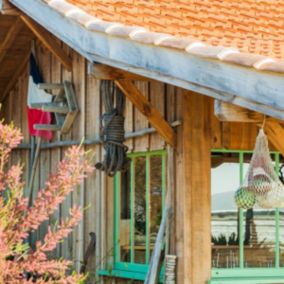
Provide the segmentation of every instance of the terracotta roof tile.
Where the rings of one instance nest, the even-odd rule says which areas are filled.
[[[101,32],[116,36],[126,37],[144,44],[153,44],[165,47],[183,50],[193,55],[216,59],[231,63],[243,65],[261,70],[284,73],[284,0],[234,0],[137,0],[43,0],[59,12],[79,23],[92,31]]]
[[[262,55],[280,58],[284,58],[284,50],[282,46],[284,45],[284,0],[278,0],[183,0],[147,0],[69,0],[67,1],[106,21],[119,21],[128,25],[142,26],[158,33],[169,33],[176,36],[193,36],[212,45],[221,45],[237,47],[242,51],[256,53]]]

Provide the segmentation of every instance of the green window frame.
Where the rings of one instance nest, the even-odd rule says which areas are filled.
[[[210,284],[215,284],[234,283],[238,284],[243,283],[251,284],[272,283],[284,283],[284,266],[280,266],[280,210],[276,208],[275,209],[275,266],[267,268],[263,267],[253,268],[255,267],[245,267],[244,252],[244,210],[240,208],[238,213],[239,223],[239,245],[239,263],[237,268],[212,268]],[[216,149],[211,152],[214,153],[230,153],[239,155],[239,183],[241,184],[246,173],[244,171],[244,154],[252,154],[252,151],[224,150],[226,149]],[[280,153],[276,152],[271,152],[271,154],[275,163],[275,167],[278,172],[280,163]]]
[[[114,254],[114,262],[111,270],[102,270],[98,272],[99,275],[106,276],[110,276],[138,280],[145,280],[151,256],[150,242],[150,212],[151,196],[150,192],[151,186],[150,182],[151,180],[151,157],[161,157],[161,197],[162,201],[161,208],[161,212],[164,212],[166,189],[166,164],[167,154],[166,150],[155,150],[157,151],[139,152],[127,154],[130,161],[129,179],[130,185],[130,199],[129,197],[130,205],[130,257],[129,262],[121,261],[120,231],[121,205],[121,182],[122,174],[120,173],[116,174],[114,181]],[[135,216],[135,162],[139,158],[145,158],[145,192],[146,210],[145,249],[145,263],[136,263],[135,260]],[[160,282],[161,281],[163,272],[161,272]]]

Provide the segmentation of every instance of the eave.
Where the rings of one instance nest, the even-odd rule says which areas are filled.
[[[91,62],[97,62],[105,64],[140,75],[174,85],[241,106],[284,120],[284,81],[283,73],[271,72],[235,64],[231,64],[220,60],[200,56],[186,52],[182,50],[158,45],[142,43],[127,36],[118,36],[107,33],[107,27],[102,26],[101,30],[88,29],[77,21],[67,17],[41,0],[10,0],[15,6],[74,49]]]

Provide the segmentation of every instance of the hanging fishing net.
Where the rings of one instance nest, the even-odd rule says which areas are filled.
[[[255,147],[251,161],[243,183],[241,187],[236,191],[235,196],[235,201],[238,207],[246,209],[251,208],[257,203],[260,207],[265,208],[277,208],[284,207],[284,187],[282,183],[279,179],[270,156],[267,138],[263,130],[261,128],[257,137]]]

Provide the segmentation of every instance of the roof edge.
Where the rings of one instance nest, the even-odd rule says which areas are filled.
[[[150,31],[144,27],[130,26],[115,22],[107,22],[89,14],[75,5],[72,4],[65,0],[42,0],[67,18],[74,20],[89,30],[94,31],[103,32],[112,36],[118,36],[123,37],[146,44],[152,44],[158,46],[182,50],[191,54],[202,57],[216,59],[229,63],[242,65],[254,68],[258,70],[284,73],[284,61],[273,58],[260,55],[240,52],[237,48],[233,47],[211,46],[195,38],[177,37],[173,35],[155,32]]]
[[[177,43],[175,39],[164,34],[153,33],[136,27],[124,26],[118,23],[110,23],[99,20],[63,0],[53,0],[48,3],[38,0],[9,0],[13,4],[90,61],[102,63],[144,76],[171,84],[245,107],[271,115],[280,119],[284,119],[284,85],[283,74],[263,71],[273,71],[271,66],[268,70],[267,66],[278,64],[272,59],[256,57],[252,58],[248,55],[251,64],[247,65],[228,64],[236,61],[242,55],[237,50],[212,47],[207,46],[197,41],[189,43],[184,39],[179,39],[181,48],[169,46]],[[198,51],[208,52],[206,57],[199,55]],[[262,71],[257,71],[256,67]],[[254,65],[258,62],[258,66]]]

